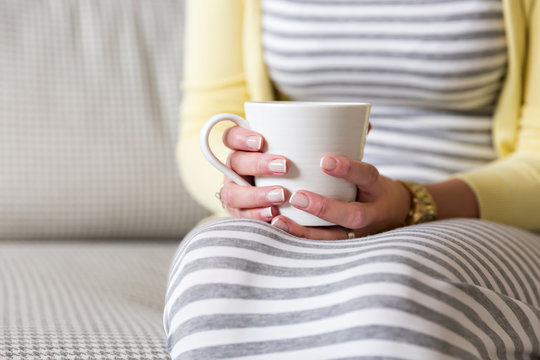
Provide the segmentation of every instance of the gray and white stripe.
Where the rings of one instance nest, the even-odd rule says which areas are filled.
[[[172,359],[248,358],[253,359],[297,358],[314,359],[330,358],[453,359],[528,359],[540,356],[540,237],[515,228],[479,220],[450,220],[403,228],[369,237],[337,242],[300,239],[259,221],[231,218],[208,222],[193,230],[181,243],[170,272],[164,319]]]
[[[403,0],[383,1],[361,0],[337,1],[305,0],[263,0],[263,37],[264,57],[271,78],[277,89],[292,100],[315,101],[360,101],[373,103],[371,119],[374,129],[368,138],[364,160],[376,165],[384,175],[423,182],[441,180],[453,173],[470,169],[493,160],[496,156],[491,141],[492,112],[506,69],[506,42],[501,0]],[[459,123],[451,124],[453,118],[459,118]]]

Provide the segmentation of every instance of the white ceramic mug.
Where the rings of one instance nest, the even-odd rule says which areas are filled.
[[[292,193],[298,190],[306,190],[347,202],[356,200],[357,189],[355,185],[344,180],[324,173],[320,167],[321,158],[325,155],[338,155],[361,161],[369,122],[370,103],[310,102],[276,101],[273,102],[246,102],[244,106],[247,121],[235,114],[218,114],[209,119],[202,128],[200,135],[201,150],[210,163],[239,185],[251,186],[248,182],[216,158],[209,147],[208,136],[213,126],[219,122],[229,120],[240,126],[261,134],[266,139],[262,152],[285,156],[288,160],[289,170],[285,176],[255,176],[255,186],[266,186],[281,185]],[[281,214],[304,226],[328,226],[333,224],[294,207],[287,202],[279,207]]]

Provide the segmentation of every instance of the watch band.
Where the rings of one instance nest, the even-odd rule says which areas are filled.
[[[406,181],[396,180],[405,186],[411,195],[411,207],[405,221],[406,225],[420,224],[425,222],[437,220],[437,208],[432,196],[424,186],[418,183]]]

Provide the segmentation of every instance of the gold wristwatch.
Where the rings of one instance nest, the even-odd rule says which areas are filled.
[[[433,221],[437,219],[437,210],[436,205],[432,197],[424,186],[418,183],[399,180],[396,180],[405,186],[411,195],[411,207],[404,224],[409,225],[418,224],[430,221]]]

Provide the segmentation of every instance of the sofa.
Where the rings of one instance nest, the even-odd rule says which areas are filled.
[[[1,0],[0,7],[0,298],[1,309],[0,359],[168,359],[162,320],[163,301],[169,265],[180,240],[194,225],[208,214],[187,193],[178,174],[175,158],[181,81],[183,0],[91,0]]]

